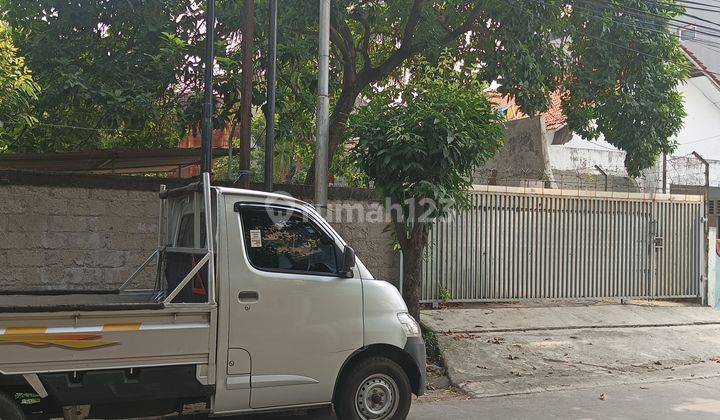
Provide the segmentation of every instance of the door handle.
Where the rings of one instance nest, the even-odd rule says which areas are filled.
[[[256,291],[243,291],[239,292],[238,297],[239,301],[243,303],[254,303],[258,301],[259,299],[259,293]]]

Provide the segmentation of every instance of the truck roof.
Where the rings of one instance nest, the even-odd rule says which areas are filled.
[[[277,193],[272,193],[261,191],[237,188],[212,186],[215,190],[222,194],[227,194],[249,196],[264,199],[271,199],[277,201],[308,206],[314,209],[314,206],[307,202],[288,195]]]

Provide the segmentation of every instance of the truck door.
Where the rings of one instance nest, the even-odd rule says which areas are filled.
[[[276,205],[238,203],[234,205],[235,213],[229,222],[228,239],[231,304],[230,310],[229,339],[231,349],[241,349],[249,352],[251,369],[251,408],[262,408],[331,401],[337,373],[348,356],[363,345],[362,284],[356,269],[352,279],[338,274],[343,247],[341,239],[322,222],[301,209]]]

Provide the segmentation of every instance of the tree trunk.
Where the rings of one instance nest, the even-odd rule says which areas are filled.
[[[420,307],[422,272],[422,264],[425,246],[428,236],[428,227],[423,227],[408,239],[400,240],[401,248],[403,252],[403,285],[402,289],[403,298],[408,308],[409,312],[416,320],[420,321]],[[403,233],[398,232],[398,237]]]
[[[254,0],[245,0],[246,14],[246,18],[242,34],[242,61],[241,112],[240,132],[241,146],[239,163],[240,165],[240,173],[239,182],[241,187],[249,189],[250,183],[251,141],[252,107],[253,52],[254,25]]]

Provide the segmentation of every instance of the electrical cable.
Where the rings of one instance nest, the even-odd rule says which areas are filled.
[[[578,29],[574,27],[569,27],[569,29],[578,34],[595,40],[599,42],[614,46],[633,52],[652,58],[659,59],[657,60],[666,61],[661,57],[651,54],[635,49],[619,44],[612,42],[602,38],[596,37],[586,33],[582,32]],[[533,2],[541,3],[547,6],[551,6],[548,3],[542,0],[528,0]],[[720,73],[718,73],[707,70],[706,73],[715,75],[720,77]],[[692,71],[693,67],[689,65],[684,65],[688,71]],[[512,8],[514,6],[508,6]]]

